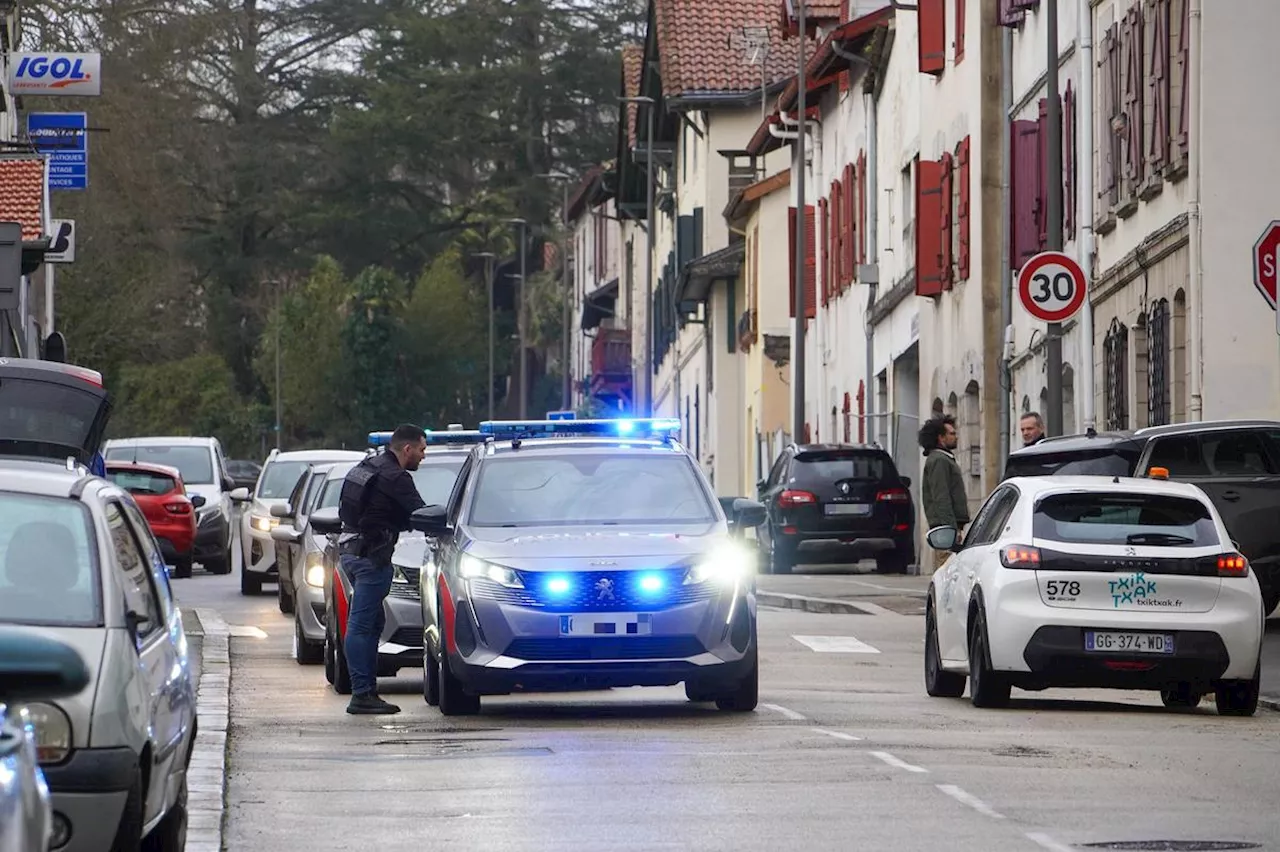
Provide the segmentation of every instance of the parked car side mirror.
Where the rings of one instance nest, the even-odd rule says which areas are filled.
[[[0,632],[0,702],[15,702],[68,697],[83,691],[90,681],[89,671],[82,657],[70,646],[62,642],[45,636],[35,635],[20,629],[7,629]]]
[[[288,524],[282,524],[270,530],[270,536],[274,541],[289,544],[297,543],[301,538],[301,533],[292,526]]]
[[[229,496],[233,502],[247,502],[251,499],[251,495],[249,489],[245,487],[238,487],[231,491]]]
[[[899,476],[902,482],[904,487],[909,489],[912,484],[912,479],[908,476]]]
[[[932,549],[943,551],[957,551],[960,543],[958,529],[948,526],[941,526],[930,529],[926,536],[926,541]]]
[[[759,492],[764,492],[767,488],[767,479],[761,479],[757,481],[756,486]]]
[[[195,494],[187,496],[194,509],[198,509],[206,505],[207,501],[203,495]]]
[[[292,508],[288,503],[270,506],[269,515],[278,519],[283,519],[292,518],[294,513]]]
[[[312,530],[321,535],[332,535],[341,533],[341,523],[337,508],[323,508],[312,512],[308,519],[309,526]]]
[[[445,507],[440,505],[429,505],[414,511],[410,517],[410,527],[429,536],[439,537],[449,532]]]
[[[733,498],[732,507],[735,526],[739,529],[752,529],[760,526],[766,521],[767,515],[766,507],[760,502],[743,497]]]
[[[230,492],[236,489],[235,481],[229,477],[224,477],[221,481],[221,490],[224,492]]]

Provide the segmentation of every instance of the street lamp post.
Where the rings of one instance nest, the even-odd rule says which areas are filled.
[[[493,421],[495,412],[495,332],[494,309],[494,260],[496,256],[493,252],[478,252],[473,256],[485,258],[485,272],[488,310],[487,314],[488,334],[488,371],[487,404],[488,420]]]
[[[795,226],[794,291],[795,314],[794,319],[795,360],[793,367],[793,436],[797,443],[803,440],[806,400],[806,352],[805,348],[806,316],[806,278],[805,274],[806,244],[806,194],[805,179],[806,173],[807,91],[805,42],[807,25],[806,18],[806,0],[796,0],[796,12],[798,32],[797,116],[795,147],[796,218]]]
[[[648,104],[646,112],[646,144],[645,163],[646,185],[646,262],[645,266],[646,294],[645,309],[646,349],[643,361],[645,368],[645,401],[644,412],[646,416],[653,417],[653,361],[654,345],[653,316],[653,257],[655,249],[654,196],[655,183],[653,157],[654,113],[655,99],[645,96],[619,98],[624,103]]]
[[[562,409],[567,410],[572,409],[571,336],[573,304],[569,268],[570,233],[568,229],[568,199],[569,187],[572,177],[561,173],[553,172],[537,175],[540,177],[561,182],[562,189],[561,221],[565,228],[565,234],[562,241],[561,257],[564,304],[562,314],[563,327],[562,334]]]
[[[526,239],[527,221],[521,217],[506,220],[512,224],[518,224],[520,228],[519,253],[520,257],[520,284],[517,305],[517,323],[519,351],[519,417],[526,420],[528,416],[528,377],[526,327],[527,253],[525,243]]]

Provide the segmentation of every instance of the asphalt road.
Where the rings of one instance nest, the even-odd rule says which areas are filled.
[[[292,624],[276,607],[273,587],[261,598],[241,598],[236,577],[198,574],[174,583],[183,606],[215,608],[233,628],[226,846],[228,852],[361,849],[590,850],[1060,850],[1094,848],[1280,848],[1280,814],[1274,806],[1280,714],[1264,710],[1252,719],[1218,718],[1211,702],[1188,714],[1165,711],[1154,694],[1106,692],[1018,693],[1007,711],[978,711],[965,700],[929,699],[921,686],[922,617],[876,606],[870,615],[761,610],[762,704],[754,714],[731,715],[685,701],[681,687],[487,699],[480,717],[447,721],[421,700],[419,672],[383,684],[382,693],[405,708],[395,717],[350,717],[318,667],[301,667],[291,658]],[[917,584],[885,581],[893,594],[870,588],[864,594],[908,598]],[[1157,846],[1155,840],[1241,842],[1241,846]]]

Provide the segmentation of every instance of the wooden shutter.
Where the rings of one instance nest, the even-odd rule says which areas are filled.
[[[916,293],[921,296],[937,296],[941,294],[943,285],[940,263],[940,247],[939,243],[941,212],[941,162],[920,160],[917,164],[915,210],[916,214],[915,233],[916,272],[917,276]]]
[[[1040,0],[1012,0],[1012,7],[1015,11],[1024,12],[1028,10],[1034,9],[1039,6]]]
[[[957,211],[957,278],[961,281],[968,281],[970,264],[970,235],[969,231],[970,213],[970,137],[966,136],[957,147],[958,192]]]
[[[805,205],[805,231],[806,251],[803,259],[805,280],[805,318],[814,318],[816,314],[816,302],[815,233],[815,209],[813,205]],[[796,248],[795,238],[796,208],[791,206],[788,210],[789,307],[790,317],[796,317],[795,295],[795,270]]]
[[[817,244],[822,246],[824,261],[823,271],[822,304],[825,308],[828,304],[832,293],[832,282],[829,274],[830,266],[828,253],[829,249],[829,211],[827,199],[823,198],[817,201],[820,233]]]
[[[868,214],[866,192],[866,156],[865,151],[860,151],[857,162],[856,175],[858,191],[856,202],[856,216],[857,232],[859,236],[856,251],[857,262],[863,264],[867,263],[866,249],[867,241],[866,219]]]
[[[1062,121],[1063,143],[1063,216],[1064,240],[1074,239],[1077,207],[1076,190],[1077,150],[1076,121],[1076,102],[1075,93],[1069,81],[1063,99]]]
[[[964,56],[965,42],[965,28],[966,6],[965,0],[955,0],[954,8],[955,10],[955,64],[959,65]]]
[[[940,204],[939,229],[939,270],[941,278],[941,286],[943,290],[951,290],[954,283],[952,250],[953,242],[953,203],[954,181],[954,161],[950,153],[943,152],[940,162],[941,169],[939,198]]]
[[[1048,98],[1041,98],[1038,103],[1037,131],[1039,143],[1036,160],[1037,195],[1039,202],[1036,208],[1035,220],[1037,232],[1038,246],[1042,248],[1047,244],[1047,232],[1048,228],[1047,211],[1048,181],[1047,169],[1048,151],[1048,135],[1047,131],[1048,115]]]
[[[1180,82],[1180,104],[1178,112],[1179,118],[1176,133],[1176,139],[1180,158],[1186,158],[1188,151],[1189,101],[1190,80],[1189,45],[1190,23],[1189,12],[1190,0],[1179,0],[1181,7],[1179,33],[1179,44],[1177,53],[1178,75]]]
[[[843,273],[840,280],[842,290],[848,287],[856,272],[856,243],[858,236],[855,205],[857,191],[853,164],[845,164],[843,171],[843,182],[842,197],[844,202],[842,215],[844,228]]]
[[[1019,9],[1015,8],[1014,0],[998,0],[997,13],[997,20],[999,25],[1009,27],[1016,27],[1025,19],[1025,12]]]
[[[1147,86],[1149,94],[1148,104],[1150,119],[1147,147],[1147,171],[1154,176],[1162,174],[1169,158],[1170,126],[1170,77],[1169,73],[1170,57],[1169,24],[1170,0],[1155,0],[1150,7],[1149,26],[1150,47]]]
[[[940,76],[945,68],[946,45],[945,6],[944,0],[918,0],[918,54],[919,72]]]
[[[1123,96],[1124,112],[1127,117],[1123,167],[1124,184],[1121,201],[1128,200],[1137,190],[1145,177],[1144,158],[1144,93],[1143,21],[1140,4],[1130,8],[1124,19],[1123,31]]]
[[[838,92],[842,95],[849,91],[851,84],[851,76],[849,70],[845,70],[838,73]]]
[[[830,195],[832,226],[830,234],[831,257],[829,263],[830,273],[830,286],[833,292],[838,292],[843,278],[844,222],[843,187],[841,180],[836,180],[831,182]]]
[[[1016,271],[1039,250],[1039,225],[1040,209],[1043,205],[1039,189],[1040,126],[1038,121],[1021,120],[1012,122],[1011,133],[1011,195],[1010,260],[1012,269]]]

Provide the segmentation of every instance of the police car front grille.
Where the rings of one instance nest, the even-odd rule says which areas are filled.
[[[389,596],[399,598],[413,600],[420,600],[420,592],[416,583],[412,585],[393,583],[390,589]]]
[[[423,646],[423,634],[421,628],[407,627],[402,627],[395,631],[388,641],[391,643],[411,648],[419,648]]]
[[[550,574],[539,572],[518,572],[524,588],[512,589],[484,579],[471,581],[471,593],[474,598],[521,606],[543,608],[558,611],[659,611],[677,606],[715,598],[720,592],[714,583],[684,584],[685,569],[655,571],[566,572],[555,576],[569,579],[572,587],[566,592],[555,594],[545,590],[543,584]],[[664,582],[660,590],[645,593],[639,586],[641,576],[660,576]]]
[[[514,639],[503,653],[508,656],[527,661],[585,661],[678,659],[696,656],[706,651],[696,636],[650,637],[554,638],[525,637]]]

